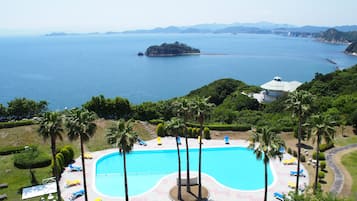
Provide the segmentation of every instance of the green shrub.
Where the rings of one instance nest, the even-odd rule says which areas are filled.
[[[69,159],[69,163],[71,163],[73,160],[75,155],[74,150],[70,145],[67,145],[65,146],[61,149],[65,149],[69,151],[69,157],[68,155]]]
[[[325,154],[323,152],[319,152],[319,160],[325,160]],[[316,160],[316,152],[313,152],[312,158],[315,160]]]
[[[31,148],[27,150],[17,154],[14,157],[14,166],[21,169],[40,168],[49,166],[51,163],[51,157],[46,153],[39,150],[35,147],[31,147]]]
[[[300,158],[301,163],[302,162],[306,162],[306,160],[305,155],[301,155]]]
[[[326,166],[326,162],[325,161],[321,161],[319,165],[321,170],[325,170]]]
[[[0,122],[0,129],[5,128],[11,128],[20,126],[31,125],[35,123],[34,121],[30,120],[20,120],[18,121],[2,122]]]
[[[164,124],[163,123],[159,123],[157,126],[156,130],[156,134],[161,137],[164,137],[165,135],[165,131]]]
[[[73,159],[72,157],[71,159],[71,154],[69,150],[67,148],[63,147],[60,151],[61,155],[62,153],[64,157],[64,162],[65,164],[63,165],[67,166]]]
[[[11,154],[18,153],[24,150],[24,146],[9,146],[5,147],[0,147],[0,155],[7,155]]]
[[[58,166],[62,172],[62,169],[64,169],[65,165],[64,157],[62,153],[57,153],[56,155],[56,159],[58,163]]]
[[[319,148],[321,152],[325,152],[325,151],[334,147],[334,145],[331,141],[331,143],[325,144],[320,144]]]
[[[206,127],[210,129],[210,130],[225,131],[247,131],[251,129],[251,125],[247,124],[212,124],[208,125],[203,125]],[[199,127],[200,125],[198,124],[188,123],[189,126],[195,127]]]
[[[206,139],[211,139],[210,133],[210,129],[206,127],[205,127],[203,132],[205,140]]]
[[[158,125],[160,123],[164,123],[165,121],[161,119],[151,119],[153,120],[149,120],[150,125],[151,124]]]
[[[193,128],[192,131],[192,136],[193,138],[197,138],[199,136],[200,128]]]
[[[293,150],[293,156],[296,157],[297,157],[297,151],[295,150]]]
[[[325,173],[321,171],[319,171],[318,174],[318,178],[320,179],[324,179],[325,177]]]
[[[290,154],[292,154],[292,149],[289,147],[288,146],[287,152]]]
[[[188,137],[192,137],[191,138],[193,137],[192,132],[193,134],[193,130],[192,127],[188,127],[187,129],[187,133]]]

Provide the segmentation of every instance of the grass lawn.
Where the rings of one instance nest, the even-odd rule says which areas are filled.
[[[0,156],[0,183],[8,183],[8,188],[0,189],[0,194],[6,193],[8,197],[7,201],[17,201],[21,200],[21,193],[20,188],[28,186],[31,186],[31,180],[29,170],[15,168],[13,161],[13,155],[7,155],[5,156]],[[24,126],[6,129],[0,129],[0,147],[7,146],[17,146],[36,145],[50,154],[50,142],[49,140],[45,142],[37,133],[38,125],[33,125],[29,126]],[[97,127],[97,131],[91,140],[85,144],[89,151],[96,151],[112,147],[107,144],[105,136],[107,128],[112,125],[113,121],[107,120],[96,120]],[[79,141],[70,142],[64,133],[63,137],[63,141],[58,140],[57,147],[60,147],[66,145],[70,145],[75,149],[75,157],[80,156]],[[45,168],[40,168],[34,169],[35,175],[38,182],[41,183],[44,178],[51,177],[51,170],[49,166]],[[147,140],[151,139],[151,136],[140,123],[134,123],[134,129],[142,139]],[[40,198],[34,198],[27,200],[31,201],[38,201]]]
[[[342,163],[345,167],[351,176],[352,178],[353,184],[352,182],[351,194],[352,192],[351,196],[356,197],[357,197],[357,167],[357,151],[354,151],[354,152],[347,154],[343,156],[341,161]]]

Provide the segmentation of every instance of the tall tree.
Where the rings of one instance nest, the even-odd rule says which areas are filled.
[[[126,162],[126,153],[129,153],[133,148],[134,144],[137,140],[138,137],[135,131],[133,131],[132,120],[128,120],[126,123],[124,119],[120,119],[116,124],[109,128],[108,132],[107,133],[107,137],[108,143],[114,145],[119,148],[119,154],[123,155],[124,177],[125,196],[125,200],[127,201],[129,200],[128,187],[127,177]]]
[[[57,138],[61,140],[62,140],[63,126],[63,119],[61,114],[57,112],[46,112],[40,119],[39,123],[39,127],[38,131],[39,135],[43,137],[44,141],[45,141],[50,138],[51,144],[51,148],[53,164],[53,175],[54,175],[56,179],[57,195],[58,200],[62,200],[61,197],[61,193],[59,183],[59,175],[60,171],[58,168],[56,156],[56,142]]]
[[[259,130],[253,132],[250,138],[251,143],[249,144],[249,148],[254,150],[254,154],[255,154],[257,159],[260,160],[263,158],[265,175],[265,188],[264,201],[268,200],[267,199],[268,183],[268,174],[267,167],[269,163],[270,159],[273,159],[277,157],[281,160],[282,156],[282,154],[279,150],[280,147],[284,146],[284,142],[280,137],[280,136],[270,130],[270,128],[264,127],[260,129],[257,129]]]
[[[297,134],[298,142],[298,158],[297,171],[296,184],[295,193],[298,193],[300,166],[301,149],[302,129],[302,125],[305,123],[310,111],[311,106],[313,98],[313,95],[307,91],[299,90],[301,91],[295,91],[289,94],[287,99],[285,103],[286,105],[286,109],[291,110],[292,112],[292,116],[298,118],[298,136]]]
[[[200,125],[199,138],[199,158],[198,177],[199,181],[198,188],[198,200],[201,201],[202,199],[202,181],[201,177],[202,163],[202,138],[203,124],[205,120],[206,115],[207,116],[214,106],[214,104],[210,103],[209,102],[209,97],[205,98],[197,97],[193,100],[192,107],[192,111],[195,116],[197,119]]]
[[[313,143],[317,142],[316,143],[316,171],[315,175],[314,192],[315,194],[317,191],[318,178],[319,166],[319,162],[320,146],[322,138],[324,139],[327,144],[331,142],[332,142],[333,138],[334,138],[335,130],[334,125],[335,127],[335,122],[331,120],[330,116],[317,115],[313,115],[311,118],[311,123],[310,121],[311,129],[311,135],[313,138]]]
[[[181,189],[181,167],[180,150],[178,140],[180,132],[181,133],[182,133],[185,127],[185,126],[182,120],[174,117],[166,124],[166,130],[171,134],[175,135],[176,143],[178,158],[178,184],[177,182],[178,188],[178,200],[182,200]]]
[[[190,174],[189,155],[188,135],[187,128],[187,124],[186,124],[192,113],[192,103],[189,99],[183,98],[181,98],[174,102],[174,105],[176,109],[177,115],[183,118],[184,130],[183,130],[185,138],[186,154],[186,166],[187,164],[186,171],[186,191],[188,192],[192,191],[190,189]]]
[[[97,118],[96,117],[95,113],[84,110],[74,109],[69,111],[68,115],[66,117],[66,124],[65,124],[68,131],[68,136],[71,142],[72,141],[77,140],[78,138],[80,139],[81,155],[82,167],[83,179],[85,195],[85,200],[88,201],[87,190],[86,176],[86,172],[84,156],[84,143],[88,141],[94,134],[96,130],[96,125],[93,121]]]

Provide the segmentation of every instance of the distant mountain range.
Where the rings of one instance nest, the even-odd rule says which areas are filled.
[[[201,24],[189,26],[176,26],[160,27],[152,29],[143,29],[123,31],[123,32],[110,31],[103,33],[96,32],[90,33],[84,33],[89,35],[106,34],[123,34],[134,33],[138,34],[147,33],[218,33],[229,33],[233,34],[242,33],[272,34],[277,34],[293,36],[311,37],[314,34],[318,33],[323,32],[331,28],[344,32],[357,31],[357,25],[347,25],[330,27],[324,26],[298,26],[287,24],[278,24],[267,22],[259,22],[255,23],[243,23],[221,24],[214,23],[210,24]],[[53,33],[45,34],[47,36],[79,35],[76,33],[54,32]]]
[[[260,22],[256,23],[244,23],[222,24],[215,24],[217,23],[209,24],[202,24],[190,26],[186,26],[180,27],[176,26],[172,26],[161,28],[147,29],[133,30],[121,32],[122,33],[230,33],[234,34],[239,33],[253,33],[264,34],[268,33],[283,34],[289,35],[287,34],[301,33],[312,34],[316,33],[323,32],[331,28],[341,31],[345,32],[352,31],[357,31],[357,25],[348,25],[331,27],[323,26],[302,26],[300,27],[292,25],[286,24],[277,24],[266,22]]]

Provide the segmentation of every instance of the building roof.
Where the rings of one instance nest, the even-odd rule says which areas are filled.
[[[283,80],[279,77],[277,75],[274,79],[262,85],[261,84],[261,88],[268,90],[275,91],[291,92],[296,90],[296,88],[300,86],[303,83],[296,81],[290,81],[292,82],[285,81],[281,81]]]

